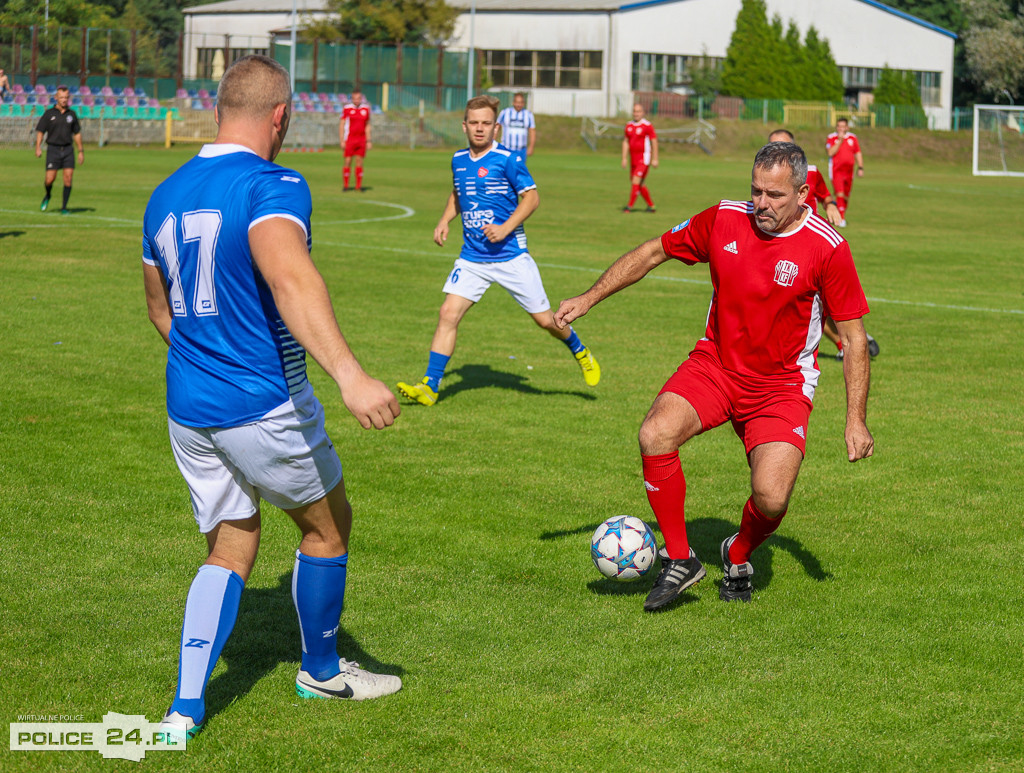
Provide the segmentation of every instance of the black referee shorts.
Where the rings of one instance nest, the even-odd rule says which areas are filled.
[[[75,157],[73,145],[60,146],[54,145],[48,145],[46,156],[46,170],[53,170],[66,168],[75,169]]]

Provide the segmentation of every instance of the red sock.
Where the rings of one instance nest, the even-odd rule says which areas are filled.
[[[356,188],[361,190],[362,185],[363,173],[363,169],[360,167],[356,169]]]
[[[344,188],[348,188],[350,179],[350,168],[347,167],[343,169],[343,182]]]
[[[845,219],[845,214],[847,207],[847,201],[845,197],[837,197],[836,202],[842,218]]]
[[[760,512],[749,498],[743,509],[739,533],[731,545],[729,551],[729,560],[736,565],[748,562],[753,551],[759,546],[777,529],[786,513],[786,510],[776,518],[770,518]]]
[[[637,197],[639,191],[640,185],[631,185],[631,192],[628,204],[629,207],[633,207]]]
[[[641,185],[639,189],[639,193],[644,199],[649,207],[654,207],[653,202],[645,185]]]
[[[840,352],[844,351],[843,350],[843,345],[841,340],[840,340],[836,342],[837,350]]]
[[[673,559],[684,559],[689,557],[690,550],[686,532],[684,507],[686,488],[685,479],[681,466],[678,451],[663,455],[641,456],[644,476],[644,482],[649,502],[661,530],[669,557]]]

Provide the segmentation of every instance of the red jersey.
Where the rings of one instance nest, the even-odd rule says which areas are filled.
[[[810,188],[806,201],[806,203],[816,215],[818,204],[823,202],[830,198],[830,191],[824,177],[814,165],[808,165],[808,171],[807,182]]]
[[[625,128],[625,137],[628,142],[630,154],[635,158],[640,156],[645,166],[650,164],[652,151],[651,140],[657,138],[653,125],[644,117],[639,121],[629,121]]]
[[[660,239],[667,255],[690,265],[700,262],[709,263],[713,293],[704,337],[695,348],[708,349],[721,360],[722,366],[755,389],[795,387],[812,400],[818,377],[816,355],[825,316],[841,321],[863,317],[869,310],[847,243],[826,221],[809,211],[796,231],[776,235],[762,231],[754,220],[752,202],[723,201],[666,232]]]
[[[344,139],[365,137],[366,133],[366,126],[370,121],[371,111],[369,105],[365,102],[357,106],[353,103],[349,103],[344,106],[342,114],[342,120],[344,123]]]
[[[855,154],[861,151],[856,135],[848,132],[845,136],[839,150],[829,160],[829,168],[830,176],[834,176],[833,169],[853,169],[855,162]],[[837,132],[831,132],[826,139],[826,148],[830,149],[840,140]]]

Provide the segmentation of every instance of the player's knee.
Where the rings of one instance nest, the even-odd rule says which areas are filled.
[[[764,486],[755,488],[752,492],[752,500],[757,509],[768,518],[774,519],[782,516],[788,507],[789,493],[776,486]]]
[[[678,449],[680,444],[678,440],[678,428],[673,426],[656,412],[648,415],[642,423],[638,433],[638,441],[642,455],[656,455],[670,453]]]

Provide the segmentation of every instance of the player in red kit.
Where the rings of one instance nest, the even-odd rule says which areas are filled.
[[[645,112],[642,105],[636,103],[633,108],[633,120],[626,124],[622,146],[622,167],[630,169],[630,178],[631,190],[628,204],[623,208],[623,212],[632,212],[638,194],[642,196],[647,204],[647,213],[656,211],[645,182],[649,169],[658,167],[658,143],[656,133],[650,121],[645,118]]]
[[[826,148],[829,159],[829,171],[841,216],[840,227],[846,227],[845,216],[853,184],[854,166],[858,177],[863,177],[864,173],[863,155],[856,135],[849,131],[848,119],[841,118],[836,121],[836,131],[829,134],[826,140]]]
[[[339,125],[339,139],[344,151],[343,191],[349,190],[350,174],[353,157],[356,161],[356,190],[362,191],[363,163],[367,151],[372,147],[370,122],[371,116],[370,106],[364,102],[362,92],[357,88],[352,91],[350,102],[344,106]]]
[[[817,205],[820,200],[823,204],[826,218],[832,226],[836,226],[840,224],[842,217],[839,211],[838,205],[833,197],[823,176],[816,166],[808,164],[808,173],[807,182],[810,189],[806,202],[813,212],[817,214]],[[844,356],[842,341],[834,322],[826,317],[823,328],[824,335],[837,347],[836,359],[842,360]],[[786,129],[779,129],[772,132],[768,137],[768,142],[794,142],[794,135]],[[879,343],[869,334],[867,334],[869,353],[872,358],[876,357],[880,351]]]
[[[806,156],[792,143],[769,143],[756,154],[752,173],[750,202],[722,201],[623,255],[582,295],[563,301],[554,317],[558,324],[568,324],[608,296],[642,279],[650,271],[672,257],[687,264],[709,263],[713,292],[705,334],[657,396],[638,433],[647,496],[665,539],[661,570],[643,606],[648,612],[664,608],[707,574],[687,539],[684,509],[686,488],[678,448],[702,432],[730,421],[744,445],[751,474],[751,495],[743,507],[739,531],[721,542],[723,574],[720,596],[723,600],[751,600],[752,552],[776,530],[786,512],[804,455],[810,413],[818,375],[816,355],[824,315],[835,319],[846,350],[844,368],[847,396],[846,443],[849,462],[872,456],[874,441],[865,421],[870,365],[862,318],[869,310],[846,241],[825,221],[804,205],[808,193]]]

